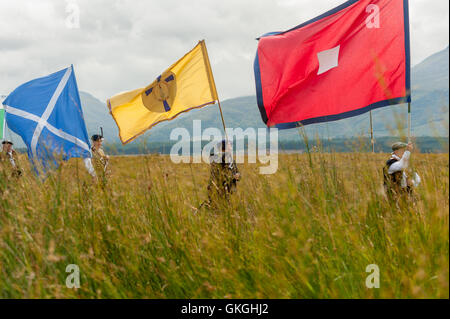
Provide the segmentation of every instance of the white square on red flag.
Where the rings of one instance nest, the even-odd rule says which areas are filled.
[[[337,67],[338,66],[338,62],[340,45],[338,45],[338,46],[328,50],[322,51],[317,54],[319,62],[319,69],[317,75],[319,75],[328,71],[333,68]]]

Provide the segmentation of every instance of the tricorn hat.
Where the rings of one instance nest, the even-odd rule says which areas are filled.
[[[91,137],[92,141],[97,141],[105,139],[100,135],[96,134],[95,134]]]
[[[400,149],[405,148],[409,145],[408,144],[403,142],[397,142],[393,144],[392,145],[392,150],[395,151]]]

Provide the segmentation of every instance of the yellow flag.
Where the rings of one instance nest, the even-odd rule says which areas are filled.
[[[123,144],[128,143],[155,125],[163,121],[172,120],[181,113],[215,103],[218,99],[215,85],[206,48],[205,41],[200,41],[194,48],[160,75],[155,81],[146,87],[118,94],[110,98],[107,102],[110,111],[119,129],[119,135]]]

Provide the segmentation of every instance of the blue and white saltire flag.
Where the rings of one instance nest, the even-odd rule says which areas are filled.
[[[9,128],[16,133],[21,136],[28,149],[28,155],[35,169],[41,169],[45,171],[49,168],[58,166],[58,157],[64,160],[74,157],[91,158],[90,145],[83,114],[73,66],[45,77],[39,78],[23,84],[14,90],[3,102],[6,112],[6,121]]]

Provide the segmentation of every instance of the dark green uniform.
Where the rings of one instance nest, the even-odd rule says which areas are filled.
[[[16,151],[12,150],[13,151],[7,152],[4,151],[0,152],[0,172],[1,170],[3,176],[6,177],[17,177],[21,175],[22,173],[21,168],[20,170],[18,158]]]
[[[222,200],[228,200],[231,194],[235,192],[238,179],[236,179],[236,175],[239,174],[239,171],[234,160],[231,158],[227,160],[225,154],[218,157],[213,157],[211,163],[211,173],[209,182],[208,187],[208,197],[210,203],[215,203]]]

